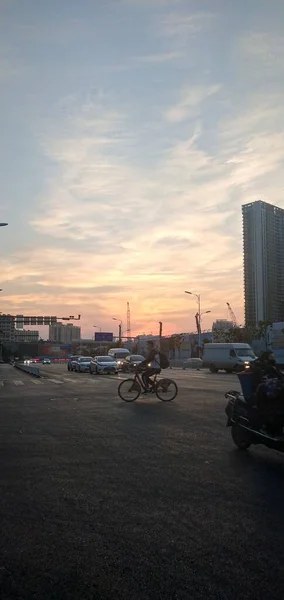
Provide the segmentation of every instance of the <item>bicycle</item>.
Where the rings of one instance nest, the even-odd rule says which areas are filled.
[[[124,380],[119,384],[118,391],[120,398],[126,402],[134,402],[140,395],[142,390],[147,391],[144,383],[139,371],[136,369],[134,378],[128,378]],[[178,387],[176,383],[173,379],[165,378],[158,379],[158,374],[155,374],[151,380],[152,386],[150,392],[154,393],[158,398],[164,402],[172,401],[177,395],[178,391]]]

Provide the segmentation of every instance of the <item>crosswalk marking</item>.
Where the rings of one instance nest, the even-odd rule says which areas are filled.
[[[110,389],[117,387],[121,381],[132,375],[119,374],[118,376],[114,375],[103,375],[100,377],[93,377],[86,375],[77,376],[73,379],[72,375],[66,377],[62,374],[58,374],[58,376],[50,378],[46,377],[39,379],[31,377],[24,377],[24,380],[20,380],[6,379],[0,380],[0,387],[9,387],[17,386],[33,387],[33,385],[39,385],[43,386],[42,391],[44,390],[44,386],[50,388],[60,385],[67,386],[71,389],[80,388],[82,392],[91,393],[105,389],[110,385]],[[210,388],[215,391],[217,390],[221,392],[229,389],[232,384],[226,376],[218,378],[217,376],[211,377],[209,382],[208,374],[199,372],[195,373],[187,373],[186,376],[183,372],[171,373],[171,374],[179,387],[190,390],[197,389],[204,384],[209,384]],[[239,389],[236,381],[234,384],[235,389]],[[3,395],[4,390],[0,392]]]
[[[85,387],[89,385],[96,387],[102,387],[108,383],[110,379],[116,380],[114,379],[116,378],[107,377],[98,379],[87,378],[77,379],[69,378],[65,378],[61,380],[52,378],[45,378],[41,379],[27,378],[24,381],[20,380],[16,380],[8,379],[0,380],[0,387],[5,387],[10,385],[17,386],[29,386],[30,384],[35,385],[53,385],[82,384],[82,387]]]

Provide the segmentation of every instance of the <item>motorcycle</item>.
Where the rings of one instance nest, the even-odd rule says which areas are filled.
[[[246,450],[252,445],[262,444],[267,447],[284,453],[284,441],[283,428],[278,425],[277,429],[273,430],[273,425],[266,430],[264,428],[257,408],[249,405],[241,394],[235,391],[230,391],[225,394],[225,398],[229,400],[225,410],[227,417],[227,427],[231,427],[231,432],[232,438],[236,446],[241,450]]]
[[[284,435],[283,431],[284,423],[284,410],[276,409],[271,415],[269,419],[265,418],[260,412],[254,402],[254,395],[253,380],[252,376],[254,367],[251,365],[245,365],[244,371],[238,375],[242,390],[242,393],[232,390],[226,393],[225,397],[228,401],[225,411],[227,418],[227,427],[231,427],[231,432],[232,438],[236,446],[242,450],[247,450],[251,445],[262,444],[269,448],[284,452]],[[275,380],[272,379],[268,385],[274,385]],[[263,381],[267,380],[265,375]]]

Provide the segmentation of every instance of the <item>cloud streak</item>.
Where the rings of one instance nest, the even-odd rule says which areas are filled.
[[[179,123],[191,116],[196,116],[202,113],[202,106],[206,99],[219,91],[220,87],[219,85],[213,85],[211,86],[189,86],[182,90],[179,101],[165,112],[165,118],[170,122],[175,123]]]

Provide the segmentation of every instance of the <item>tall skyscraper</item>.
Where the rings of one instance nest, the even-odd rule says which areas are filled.
[[[244,275],[245,301],[245,320],[247,326],[255,326],[260,321],[268,320],[273,322],[284,320],[284,210],[277,207],[261,201],[257,201],[242,206],[243,224]]]

